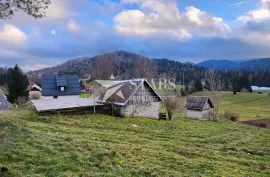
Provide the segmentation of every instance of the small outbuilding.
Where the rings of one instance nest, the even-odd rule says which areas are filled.
[[[210,117],[210,114],[211,108],[214,108],[214,106],[210,98],[206,96],[188,96],[188,97],[186,101],[184,106],[187,110],[187,117],[190,118],[205,119]]]
[[[33,83],[31,84],[30,84],[28,88],[29,94],[29,96],[31,100],[34,99],[40,99],[41,97],[41,92],[42,90],[37,84]]]

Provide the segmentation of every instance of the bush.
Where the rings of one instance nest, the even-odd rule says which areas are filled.
[[[258,94],[262,94],[262,92],[258,92]]]
[[[224,116],[223,114],[223,119],[228,121],[237,122],[239,121],[239,117],[240,117],[237,113],[229,111],[225,111]]]
[[[236,95],[238,93],[235,91],[233,91],[233,94]]]
[[[20,106],[22,106],[26,105],[26,104],[28,101],[29,100],[28,97],[22,97],[24,96],[20,97],[17,97],[19,98],[15,100],[15,103]]]

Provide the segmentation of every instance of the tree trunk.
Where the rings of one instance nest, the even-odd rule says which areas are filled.
[[[168,112],[168,119],[171,120],[172,120],[172,113],[170,112]]]

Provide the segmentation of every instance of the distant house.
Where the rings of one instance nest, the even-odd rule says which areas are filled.
[[[31,84],[30,84],[28,88],[29,94],[30,99],[39,99],[41,96],[41,90],[42,92],[41,86],[40,88],[37,84],[33,83]]]
[[[42,94],[42,98],[45,99],[55,98],[70,97],[79,97],[79,96],[81,93],[81,89],[79,79],[80,78],[76,75],[42,75],[41,80]]]
[[[33,83],[28,86],[28,90],[29,92],[33,91],[37,91],[41,92],[42,88],[41,90],[41,87],[34,83]]]
[[[195,118],[202,119],[209,118],[210,116],[210,112],[211,108],[214,108],[214,106],[212,102],[208,97],[204,96],[188,96],[187,100],[186,101],[184,106],[187,110],[187,117],[191,118]]]
[[[102,82],[105,83],[109,83],[102,86],[102,89],[99,89],[100,95],[98,96],[97,103],[105,105],[109,105],[113,107],[113,111],[115,115],[123,117],[146,117],[155,119],[159,119],[159,107],[162,100],[158,94],[145,79],[136,79],[134,80],[129,80],[109,82]]]

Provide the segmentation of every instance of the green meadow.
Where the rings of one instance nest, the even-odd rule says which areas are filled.
[[[235,95],[231,92],[224,92],[224,94],[222,98],[220,112],[222,114],[226,111],[231,111],[237,113],[240,117],[240,121],[249,120],[266,119],[270,119],[270,97],[269,92],[264,92],[261,94],[256,93],[258,92],[250,93],[238,93]],[[207,95],[206,92],[198,92],[194,94],[192,95],[195,95],[202,96]]]
[[[221,120],[215,121],[185,119],[185,112],[176,114],[172,121],[161,121],[142,118],[127,118],[123,119],[104,115],[93,115],[89,114],[81,115],[37,115],[32,108],[19,109],[14,108],[0,115],[0,167],[8,168],[8,172],[0,172],[0,176],[24,177],[47,176],[123,176],[185,176],[190,177],[207,176],[231,176],[240,177],[252,176],[265,177],[270,176],[270,134],[269,129],[258,128]],[[227,92],[222,103],[221,112],[227,110],[239,111],[241,119],[268,118],[270,114],[269,109],[270,97],[266,94],[248,93],[239,93],[235,95]],[[196,93],[202,95],[204,93]]]

